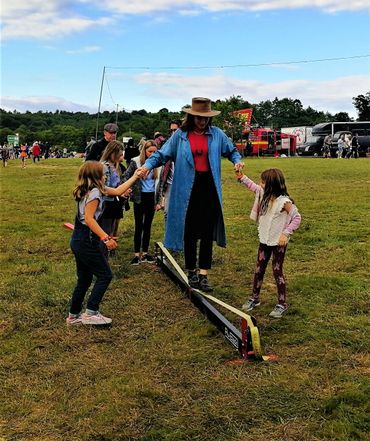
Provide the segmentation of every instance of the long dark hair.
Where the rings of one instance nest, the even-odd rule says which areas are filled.
[[[273,168],[264,171],[261,175],[261,181],[265,184],[264,193],[261,203],[260,208],[260,215],[266,214],[270,200],[273,198],[276,198],[282,195],[286,196],[290,198],[292,202],[294,202],[290,197],[286,187],[284,175],[280,169]]]
[[[181,125],[180,129],[185,132],[188,132],[194,130],[195,126],[195,124],[194,115],[190,114],[187,113]],[[206,131],[212,124],[212,117],[210,117],[208,123],[206,127]]]

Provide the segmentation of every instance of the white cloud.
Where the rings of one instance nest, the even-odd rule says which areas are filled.
[[[156,97],[158,101],[162,98],[163,101],[173,101],[174,97],[184,103],[188,103],[193,96],[206,96],[214,100],[228,98],[233,95],[240,95],[251,103],[256,103],[266,100],[271,100],[277,97],[281,99],[286,97],[300,100],[305,107],[309,105],[318,110],[328,111],[334,113],[345,111],[354,115],[354,108],[352,104],[352,97],[364,92],[364,85],[370,83],[370,75],[356,75],[336,78],[331,80],[293,80],[277,82],[264,82],[252,79],[241,79],[218,74],[211,76],[188,76],[164,73],[143,73],[135,76],[135,81],[146,89],[145,93],[151,98]]]
[[[113,18],[102,16],[95,19],[82,14],[78,10],[78,8],[73,7],[73,3],[60,0],[50,0],[46,2],[41,0],[12,0],[3,2],[1,11],[2,23],[2,27],[1,32],[3,40],[19,38],[46,39],[50,39],[54,37],[62,37],[69,34],[83,31],[96,26],[107,26],[113,22]]]
[[[95,3],[114,11],[124,14],[147,14],[155,12],[166,12],[170,13],[178,11],[193,11],[197,12],[202,11],[216,12],[233,11],[260,11],[286,9],[315,8],[329,12],[346,11],[365,10],[369,9],[369,0],[358,0],[350,2],[346,0],[267,0],[263,1],[257,0],[149,0],[141,2],[134,0],[95,0]]]
[[[355,117],[356,113],[351,98],[367,91],[365,85],[370,83],[370,75],[356,75],[336,78],[331,80],[320,81],[308,80],[291,80],[271,83],[252,79],[241,79],[219,75],[189,77],[177,74],[159,73],[145,73],[132,77],[123,74],[124,82],[130,89],[137,85],[141,91],[130,102],[127,97],[123,100],[127,108],[134,109],[143,109],[155,112],[164,107],[174,111],[180,110],[182,106],[190,103],[193,96],[205,96],[215,100],[228,98],[233,95],[239,95],[253,104],[261,101],[286,98],[300,99],[304,107],[310,106],[317,110],[327,111],[334,113],[344,111]],[[81,104],[52,96],[30,96],[26,97],[3,97],[0,107],[10,111],[15,109],[22,112],[28,110],[33,112],[58,110],[96,112],[96,106]],[[102,110],[112,111],[111,103],[103,106]],[[119,82],[119,75],[115,75],[115,81]],[[135,84],[128,82],[134,80]]]
[[[67,54],[77,54],[86,53],[97,52],[101,50],[101,47],[99,46],[87,46],[76,49],[66,51]]]
[[[2,20],[2,39],[20,38],[49,39],[53,37],[59,37],[86,30],[95,26],[107,26],[115,22],[117,15],[165,14],[196,15],[205,12],[211,12],[216,13],[230,11],[261,11],[286,9],[315,8],[330,13],[344,11],[364,11],[369,10],[369,0],[355,0],[351,2],[344,0],[267,0],[263,1],[255,0],[148,0],[144,1],[130,0],[78,0],[74,1],[54,0],[8,0],[2,2],[1,16]]]
[[[24,112],[28,111],[32,112],[45,111],[51,111],[62,110],[74,112],[80,111],[83,112],[95,113],[97,108],[66,100],[63,98],[52,96],[37,96],[15,97],[6,96],[1,98],[0,107],[5,110],[10,111],[16,110],[20,112]]]

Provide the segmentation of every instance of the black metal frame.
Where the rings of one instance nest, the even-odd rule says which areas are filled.
[[[193,290],[183,279],[173,267],[169,263],[161,248],[156,243],[156,263],[187,295],[191,301],[216,327],[224,336],[227,341],[234,347],[245,360],[251,357],[254,357],[254,353],[248,325],[246,320],[242,318],[241,321],[241,332],[225,317],[205,298],[200,294]]]

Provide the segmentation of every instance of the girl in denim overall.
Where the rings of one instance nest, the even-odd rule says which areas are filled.
[[[113,277],[104,249],[113,250],[117,247],[116,237],[109,236],[101,227],[98,222],[103,210],[103,195],[120,196],[139,178],[137,173],[124,183],[116,188],[105,187],[105,178],[103,170],[103,164],[96,161],[86,161],[80,168],[76,187],[73,194],[77,202],[77,212],[74,229],[70,244],[76,260],[77,276],[77,284],[72,295],[69,315],[66,320],[67,325],[83,324],[88,325],[110,325],[113,319],[103,316],[99,311],[99,305]],[[85,313],[81,314],[84,298],[93,280],[94,275],[96,280],[88,300]],[[104,247],[100,246],[103,241]]]
[[[286,188],[284,174],[278,169],[270,169],[265,171],[261,175],[261,182],[259,186],[246,176],[242,174],[237,175],[238,180],[256,195],[254,204],[250,215],[251,219],[258,222],[258,232],[260,241],[254,278],[252,296],[242,307],[245,311],[249,311],[260,305],[260,292],[266,268],[270,258],[272,255],[272,268],[277,287],[278,295],[278,302],[272,311],[269,315],[275,318],[279,318],[287,311],[288,307],[286,300],[286,283],[283,271],[283,265],[287,244],[290,236],[299,226],[301,221],[301,217],[293,201],[290,197]]]

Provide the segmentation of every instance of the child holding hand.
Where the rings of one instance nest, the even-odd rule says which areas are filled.
[[[249,311],[260,305],[260,292],[266,268],[270,258],[272,255],[272,267],[278,293],[278,302],[269,315],[275,318],[280,318],[288,309],[286,297],[286,281],[283,272],[283,264],[287,246],[290,236],[300,225],[301,217],[296,206],[290,197],[287,190],[284,176],[281,170],[273,168],[264,171],[261,175],[261,181],[259,186],[245,175],[238,173],[237,178],[246,188],[255,193],[255,201],[250,215],[251,219],[258,223],[258,233],[260,242],[258,252],[253,284],[252,296],[243,304],[242,309]]]
[[[103,212],[103,195],[120,196],[139,179],[140,170],[136,171],[132,177],[116,188],[105,187],[105,177],[102,163],[95,161],[86,161],[80,168],[76,187],[73,194],[77,203],[77,212],[74,229],[70,244],[76,260],[77,276],[77,284],[73,292],[69,315],[66,320],[68,326],[80,324],[89,325],[110,325],[113,319],[103,316],[99,311],[99,305],[113,277],[104,249],[113,250],[117,248],[116,237],[109,236],[102,228],[98,222]],[[97,278],[89,297],[85,313],[81,314],[84,298],[93,280],[93,275]],[[101,243],[105,244],[102,248]]]

